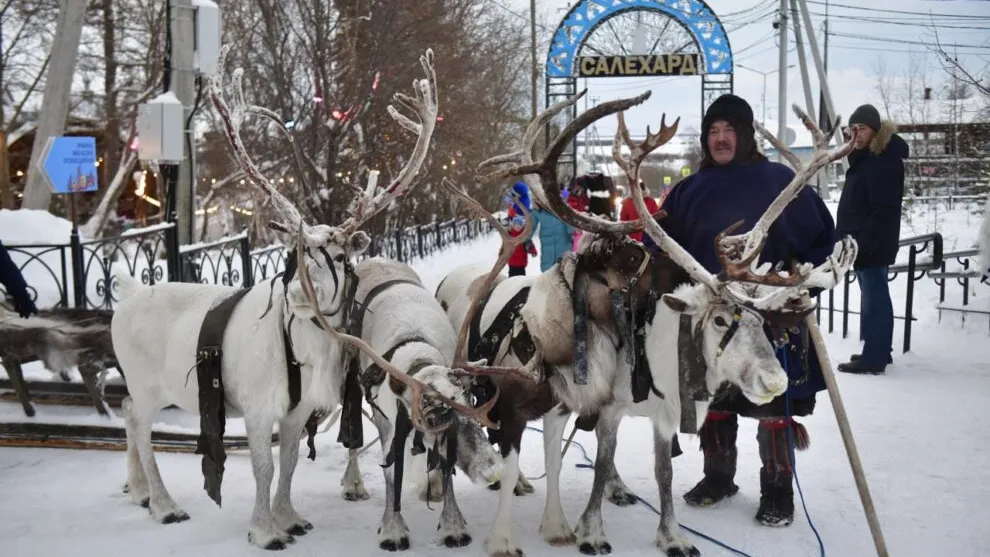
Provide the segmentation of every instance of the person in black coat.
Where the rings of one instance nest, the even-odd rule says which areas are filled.
[[[675,184],[661,207],[668,215],[658,221],[667,234],[711,273],[721,270],[715,253],[715,236],[739,220],[745,223],[736,233],[748,232],[795,175],[791,168],[767,160],[757,149],[751,106],[744,100],[729,93],[718,98],[703,116],[701,140],[703,156],[699,171]],[[785,526],[792,523],[794,510],[789,435],[797,449],[807,448],[807,430],[792,417],[812,414],[818,392],[827,388],[812,345],[808,341],[807,328],[803,324],[790,329],[789,342],[778,350],[778,357],[791,380],[787,392],[764,405],[753,405],[737,387],[726,385],[718,389],[699,434],[704,457],[704,478],[683,497],[690,505],[708,507],[739,492],[734,482],[737,457],[736,441],[739,415],[759,419],[757,438],[762,466],[760,473],[761,499],[755,519],[767,526]],[[786,268],[794,260],[820,265],[832,254],[836,238],[833,220],[825,204],[811,188],[804,188],[771,227],[759,262],[784,263]],[[658,250],[650,235],[643,235],[646,248]]]
[[[0,281],[4,286],[8,297],[12,298],[15,310],[22,318],[27,318],[38,312],[28,290],[28,286],[20,271],[1,242],[0,243]]]
[[[854,267],[861,291],[860,335],[864,343],[862,355],[854,355],[851,362],[838,365],[839,371],[851,373],[882,373],[892,360],[894,318],[887,277],[888,266],[894,263],[898,252],[904,182],[904,161],[909,155],[909,148],[906,142],[896,134],[896,127],[891,121],[882,122],[877,108],[867,104],[856,108],[849,120],[849,126],[856,134],[854,150],[847,156],[849,165],[837,212],[837,229],[840,236],[851,235],[858,243],[858,255]]]

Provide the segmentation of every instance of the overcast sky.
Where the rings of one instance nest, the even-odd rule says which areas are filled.
[[[939,37],[943,43],[958,44],[959,58],[973,67],[983,68],[990,59],[990,0],[840,0],[829,2],[829,73],[829,79],[837,112],[847,117],[858,104],[869,102],[881,106],[876,88],[878,60],[882,59],[888,74],[898,76],[906,72],[912,58],[926,58],[931,68],[929,86],[937,89],[943,85],[947,76],[936,58],[924,44],[911,44],[933,41],[932,22],[939,26]],[[758,119],[763,111],[763,76],[739,65],[763,72],[777,70],[779,53],[777,36],[772,26],[779,4],[779,0],[709,0],[708,4],[723,21],[728,33],[736,64],[734,80],[735,93],[749,100]],[[587,84],[589,96],[604,100],[636,95],[648,89],[653,90],[652,99],[629,112],[629,124],[633,135],[640,135],[650,123],[655,130],[661,113],[666,111],[669,121],[678,116],[682,118],[682,129],[701,127],[701,77],[644,77],[639,78],[602,78],[579,81],[579,89]],[[538,60],[541,65],[545,62],[547,45],[550,37],[574,2],[563,0],[537,0],[539,49]],[[791,32],[788,63],[796,65],[787,72],[787,105],[805,103],[794,38]],[[776,125],[778,103],[778,73],[771,73],[766,80],[766,119]],[[820,45],[824,39],[822,30],[826,8],[825,0],[806,0]],[[485,0],[528,19],[529,0]],[[605,137],[612,137],[615,122],[613,118],[602,121],[597,130]],[[817,110],[818,82],[814,68],[810,67],[813,97]],[[789,127],[801,126],[789,110]],[[544,101],[542,87],[539,93],[540,107]],[[813,63],[806,45],[808,64]]]

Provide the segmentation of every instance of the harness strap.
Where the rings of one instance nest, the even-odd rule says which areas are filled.
[[[572,305],[574,320],[573,328],[574,350],[573,374],[574,384],[583,385],[588,384],[588,347],[589,335],[588,324],[589,316],[588,289],[589,275],[578,264],[575,271]]]
[[[521,317],[521,310],[528,299],[530,288],[528,286],[519,290],[501,309],[484,334],[479,336],[476,342],[469,343],[469,359],[473,360],[484,359],[489,366],[493,364],[499,348],[502,344],[506,336],[512,332],[517,322]],[[524,326],[513,336],[510,345],[517,357],[525,364],[534,356],[536,348],[528,329]],[[480,318],[482,311],[478,310],[472,323],[472,330],[477,325],[480,329]]]
[[[372,362],[360,375],[360,383],[364,390],[366,399],[371,403],[371,387],[378,386],[383,383],[387,374],[378,364]],[[427,343],[426,338],[420,335],[413,335],[402,339],[397,342],[382,355],[383,359],[391,363],[391,359],[397,351],[408,344],[417,343]],[[408,372],[408,375],[413,375],[431,363],[424,361],[416,361]]]
[[[363,320],[368,309],[375,298],[389,288],[398,284],[407,284],[418,285],[417,283],[407,279],[393,279],[381,283],[373,287],[359,304],[355,301],[357,309],[349,321],[347,329],[352,336],[361,337],[363,330]]]
[[[200,431],[197,441],[196,454],[202,454],[202,471],[204,478],[204,488],[212,499],[221,507],[221,487],[226,456],[223,444],[223,437],[225,430],[225,396],[222,377],[222,348],[225,331],[234,308],[251,289],[242,289],[235,292],[207,311],[199,332],[197,344],[197,377],[199,397]]]

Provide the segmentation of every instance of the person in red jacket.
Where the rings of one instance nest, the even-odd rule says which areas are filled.
[[[508,260],[509,276],[522,276],[526,274],[526,267],[528,263],[528,259],[530,255],[534,257],[538,255],[537,249],[531,239],[527,239],[525,242],[516,247]],[[522,233],[525,226],[525,219],[522,215],[511,216],[509,231],[509,235],[514,237],[518,236]]]
[[[639,219],[638,213],[634,205],[631,195],[623,200],[620,210],[620,221],[634,221]],[[655,199],[650,196],[650,192],[646,187],[644,182],[640,181],[639,186],[643,192],[645,204],[651,215],[655,214],[660,209]],[[643,231],[638,231],[627,234],[631,239],[642,242]]]

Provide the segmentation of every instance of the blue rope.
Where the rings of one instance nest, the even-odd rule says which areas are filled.
[[[708,535],[679,523],[681,528],[693,534],[719,546],[733,553],[742,557],[752,557],[752,556],[740,550],[734,548]],[[594,469],[594,463],[589,457],[585,448],[579,442],[571,440],[571,444],[579,448],[585,462],[576,464],[576,468]],[[636,499],[652,511],[658,516],[662,516],[660,512],[652,504],[636,494],[632,494]],[[526,429],[542,433],[543,430],[528,425]]]
[[[790,397],[789,390],[785,392],[785,403],[786,415],[788,422],[786,429],[790,461],[794,479],[806,518],[818,542],[820,551],[820,557],[825,557],[826,553],[822,539],[813,522],[809,513],[798,476],[796,461],[796,457],[791,424],[792,419],[791,412]],[[788,354],[785,345],[777,350],[782,353],[783,366],[786,372],[788,365]]]

